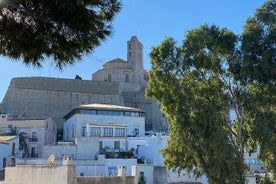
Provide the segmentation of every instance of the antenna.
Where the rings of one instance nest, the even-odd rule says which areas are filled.
[[[55,155],[53,154],[51,154],[48,159],[46,163],[48,167],[52,167],[54,163],[55,159]]]

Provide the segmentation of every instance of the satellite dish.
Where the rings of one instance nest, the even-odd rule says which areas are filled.
[[[51,154],[48,159],[46,164],[47,164],[48,167],[52,167],[54,163],[55,159],[55,155],[53,154]]]

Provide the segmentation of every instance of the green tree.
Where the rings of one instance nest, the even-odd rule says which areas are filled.
[[[227,183],[244,183],[244,178],[245,166],[243,162],[243,143],[238,135],[234,130],[234,126],[229,119],[229,110],[228,106],[231,99],[230,89],[235,87],[229,86],[233,78],[227,69],[232,61],[239,58],[235,48],[235,44],[238,37],[226,29],[220,29],[215,26],[210,26],[204,25],[196,29],[187,32],[182,46],[177,47],[175,41],[171,38],[167,38],[158,46],[152,49],[150,55],[152,68],[149,74],[149,83],[146,92],[147,97],[153,98],[160,102],[162,106],[162,110],[166,115],[170,123],[170,136],[167,148],[163,152],[166,166],[173,170],[193,172],[196,176],[207,175],[210,184]]]
[[[167,38],[158,46],[153,48],[150,54],[152,68],[149,72],[149,84],[145,95],[160,102],[162,110],[166,115],[170,123],[170,135],[167,148],[162,152],[165,158],[165,163],[168,168],[175,170],[192,172],[197,176],[206,175],[210,183],[244,183],[247,168],[244,164],[244,150],[248,149],[250,153],[258,147],[260,151],[259,159],[263,161],[269,170],[275,173],[276,153],[276,128],[275,124],[276,114],[276,87],[275,82],[276,70],[276,15],[276,0],[270,0],[257,10],[254,17],[248,19],[245,25],[243,34],[239,37],[230,31],[213,26],[204,25],[186,33],[183,45],[177,47],[175,39]],[[232,123],[228,117],[230,110],[235,112],[236,118]]]
[[[121,5],[117,0],[96,0],[88,1],[78,0],[74,1],[60,0],[41,1],[33,0],[2,0],[0,4],[0,37],[1,41],[0,50],[0,54],[17,60],[22,59],[24,63],[36,66],[40,66],[45,58],[53,59],[57,67],[61,68],[65,65],[69,64],[73,64],[76,60],[80,60],[83,54],[90,53],[108,36],[110,36],[112,29],[111,23],[115,16],[120,11]]]
[[[254,150],[258,147],[260,148],[259,159],[263,161],[266,167],[276,176],[276,106],[276,0],[270,0],[263,6],[256,10],[255,15],[247,20],[245,25],[243,34],[241,35],[242,51],[243,55],[242,62],[236,64],[236,79],[247,85],[249,94],[248,98],[244,100],[246,105],[245,110],[247,114],[246,118],[248,119],[248,135],[249,133],[248,146],[252,152]]]

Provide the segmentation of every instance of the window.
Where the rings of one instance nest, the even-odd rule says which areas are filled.
[[[11,166],[14,167],[16,166],[16,163],[15,158],[11,158]]]
[[[111,74],[108,74],[108,80],[110,83],[111,79]]]
[[[113,135],[113,128],[109,128],[107,127],[103,129],[104,133],[104,136],[112,137]]]
[[[120,147],[120,141],[114,141],[114,149],[118,149],[119,151]]]
[[[36,154],[37,152],[35,147],[32,147],[31,150],[31,155],[32,157],[36,157]]]
[[[86,136],[86,127],[82,127],[81,130],[81,136],[84,136],[82,137]]]
[[[32,139],[31,137],[32,142],[37,142],[37,132],[33,131],[32,134]]]
[[[7,159],[4,157],[2,161],[2,167],[5,168],[7,163]]]
[[[124,137],[125,135],[125,128],[116,128],[115,131],[115,136],[120,137]]]
[[[99,143],[99,151],[102,152],[103,152],[103,142],[101,140]]]
[[[100,115],[108,115],[108,111],[104,110],[99,110],[98,113]]]
[[[108,116],[109,115],[113,115],[113,111],[107,111]]]
[[[124,112],[125,117],[126,116],[130,116],[130,112]]]
[[[146,179],[144,175],[144,172],[140,172],[139,177],[139,183],[146,183]]]
[[[125,76],[125,82],[129,82],[129,75],[127,73]]]
[[[130,116],[135,117],[139,117],[139,113],[137,112],[132,112],[131,111]]]
[[[118,111],[114,111],[113,115],[116,116],[120,116],[120,113]]]
[[[81,109],[80,112],[80,114],[89,114],[96,115],[96,110],[85,109]]]
[[[12,143],[12,156],[16,155],[15,154],[15,148],[16,144],[14,143]]]
[[[140,129],[136,128],[134,130],[134,134],[133,132],[134,136],[139,136],[139,130]]]
[[[75,136],[75,128],[73,123],[72,126],[72,130],[71,135],[72,133],[72,138],[76,137]]]
[[[90,136],[101,136],[101,128],[99,127],[91,127],[90,130]]]

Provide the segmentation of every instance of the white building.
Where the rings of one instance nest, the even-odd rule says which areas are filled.
[[[16,157],[18,152],[19,146],[19,140],[18,136],[0,136],[0,170],[2,170],[6,167],[9,166],[15,166],[16,162]]]
[[[126,151],[132,148],[127,145],[126,137],[141,137],[145,135],[145,123],[144,112],[139,109],[133,108],[114,105],[100,104],[91,104],[87,105],[81,105],[75,108],[65,115],[64,132],[64,141],[74,141],[78,137],[98,137],[100,140],[99,148],[101,152],[104,149],[122,150]]]
[[[167,145],[167,137],[160,134],[149,136],[145,136],[145,123],[144,112],[139,109],[121,106],[102,104],[90,104],[76,107],[64,116],[65,121],[64,126],[64,141],[54,145],[44,145],[42,159],[30,160],[18,162],[20,164],[45,165],[45,160],[53,153],[56,159],[55,165],[62,165],[62,159],[65,155],[69,155],[73,158],[72,162],[76,167],[77,176],[113,176],[118,175],[118,166],[122,166],[125,170],[125,176],[131,176],[132,172],[132,166],[137,166],[137,173],[140,181],[144,181],[148,184],[156,183],[159,184],[176,182],[180,181],[183,182],[187,181],[192,182],[206,183],[205,178],[197,180],[192,177],[180,176],[172,172],[168,172],[165,167],[160,151]]]

